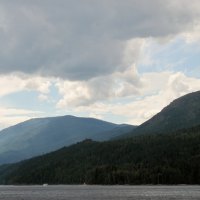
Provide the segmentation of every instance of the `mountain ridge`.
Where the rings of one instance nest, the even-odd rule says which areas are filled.
[[[161,134],[139,135],[132,138],[111,141],[99,142],[88,139],[50,153],[14,164],[0,166],[0,184],[41,184],[45,183],[54,184],[81,184],[85,183],[90,184],[173,184],[200,184],[200,125],[189,129],[184,129],[171,133]]]
[[[92,118],[77,117],[69,115],[55,117],[39,118],[31,119],[0,131],[0,163],[14,162],[49,152],[85,139],[89,138],[100,141],[111,139],[111,138],[124,133],[125,131],[129,132],[135,126],[129,125],[123,126],[109,122]],[[119,128],[118,133],[113,129]]]
[[[200,91],[196,91],[185,95],[173,101],[150,119],[146,121],[135,129],[134,129],[132,133],[126,135],[124,135],[129,137],[138,134],[163,133],[161,132],[165,133],[178,130],[180,129],[189,128],[194,126],[198,126],[200,123]]]
[[[167,106],[159,113],[127,135],[125,132],[133,126],[121,125],[116,125],[111,123],[107,123],[94,119],[99,124],[97,127],[93,122],[95,131],[100,124],[102,129],[102,122],[105,127],[109,126],[111,129],[100,133],[107,136],[109,135],[112,140],[106,141],[102,138],[98,138],[96,132],[91,139],[91,134],[87,134],[83,141],[78,141],[74,144],[49,153],[44,155],[13,164],[0,166],[0,182],[4,184],[42,184],[46,182],[53,184],[79,184],[85,182],[89,184],[183,184],[200,184],[200,92],[198,91],[181,97],[171,103]],[[54,123],[58,126],[57,120],[62,124],[62,120],[57,119],[51,124],[50,129],[54,133]],[[79,124],[81,128],[80,134],[83,134],[82,126]],[[38,127],[37,120],[29,123],[35,123]],[[42,128],[45,124],[41,122]],[[99,141],[94,141],[97,137]],[[69,117],[71,120],[76,118]],[[60,130],[64,127],[59,126]]]

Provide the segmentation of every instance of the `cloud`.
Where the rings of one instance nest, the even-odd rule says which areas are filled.
[[[129,123],[136,124],[140,124],[150,118],[176,98],[188,93],[195,91],[200,90],[200,81],[199,79],[187,76],[181,72],[175,72],[169,71],[145,73],[139,76],[134,66],[124,73],[118,73],[105,78],[106,77],[98,77],[87,82],[85,81],[76,82],[59,80],[60,79],[47,80],[40,77],[31,78],[19,77],[13,75],[3,79],[0,79],[0,83],[4,81],[4,83],[12,87],[7,91],[1,91],[1,95],[5,95],[9,93],[16,92],[19,88],[13,86],[17,85],[21,85],[21,90],[35,90],[39,92],[39,96],[38,97],[40,101],[48,101],[49,82],[56,85],[60,92],[61,98],[57,103],[57,111],[62,110],[62,114],[69,111],[78,115],[85,116],[84,112],[91,117],[97,117],[105,120],[107,115],[111,115],[115,118],[117,117],[121,119],[119,122]],[[23,109],[18,109],[2,106],[0,108],[1,118],[0,127],[6,127],[31,118],[45,116],[43,112]],[[39,80],[38,84],[28,84]],[[39,87],[37,85],[44,85],[45,86]],[[3,86],[7,88],[9,88],[5,85]]]
[[[125,71],[126,72],[120,73],[118,72],[110,75],[94,78],[88,81],[79,81],[75,82],[69,81],[58,81],[56,85],[62,98],[57,105],[58,108],[74,106],[85,106],[90,105],[96,102],[101,101],[111,100],[117,98],[131,96],[139,93],[139,90],[142,85],[135,66],[134,65]]]
[[[46,79],[42,77],[29,77],[24,80],[25,85],[24,83],[24,88],[28,90],[34,90],[42,93],[47,94],[50,92],[50,89],[49,89],[52,83],[52,80]]]
[[[188,93],[200,90],[200,80],[196,78],[188,77],[180,72],[175,73],[171,72],[164,72],[162,73],[148,73],[143,75],[143,80],[146,84],[142,92],[145,96],[140,95],[136,98],[129,99],[127,102],[109,103],[105,103],[97,102],[92,105],[83,107],[85,106],[76,107],[76,111],[82,112],[87,111],[91,113],[96,115],[105,116],[108,114],[112,114],[112,116],[120,116],[124,119],[124,123],[130,123],[135,125],[140,124],[149,119],[154,115],[160,111],[171,102],[175,99],[180,97]],[[150,86],[149,83],[153,80],[152,84]]]
[[[8,76],[0,76],[0,89],[1,87],[0,93],[0,97],[4,96],[8,94],[20,91],[24,88],[24,84],[22,80],[17,77],[17,76],[10,75]]]
[[[29,119],[37,117],[41,117],[44,113],[37,111],[22,109],[11,108],[9,107],[0,106],[0,111],[1,115],[0,126],[1,129],[4,128],[8,127],[15,124],[19,123],[23,121],[25,121]]]
[[[37,1],[24,0],[12,1],[4,1],[0,3],[1,19],[0,24],[0,43],[1,47],[0,54],[0,73],[4,74],[12,72],[21,72],[29,74],[38,74],[44,76],[49,76],[60,77],[69,80],[86,80],[101,76],[109,75],[114,73],[126,71],[129,65],[124,65],[124,54],[127,42],[134,38],[163,37],[193,30],[195,22],[199,20],[200,4],[198,0],[166,0],[165,2],[158,0],[152,0],[150,4],[148,0],[128,0],[124,1],[106,0],[97,1],[85,0],[77,2],[69,0],[61,0],[57,1],[49,0]],[[137,50],[141,47],[137,45],[133,51],[132,60],[136,63],[138,54]]]
[[[184,49],[193,49],[191,43],[199,44],[200,0],[168,0],[164,1],[158,0],[128,0],[124,1],[108,0],[82,0],[77,2],[70,0],[34,0],[0,1],[0,88],[0,98],[9,94],[24,91],[37,91],[39,103],[42,107],[42,102],[48,102],[49,96],[54,96],[51,100],[52,107],[55,103],[55,108],[50,108],[46,104],[44,109],[56,112],[67,109],[75,113],[88,112],[90,116],[97,116],[103,119],[107,113],[113,116],[119,116],[127,122],[131,120],[135,124],[139,124],[153,115],[175,98],[181,95],[198,89],[199,79],[190,78],[187,73],[182,73],[185,66],[184,60],[185,56]],[[198,61],[194,61],[191,65],[194,74],[199,72]],[[19,116],[21,120],[30,115]],[[176,49],[182,47],[182,52]],[[4,116],[5,121],[10,119]],[[180,41],[183,42],[178,46]]]
[[[17,93],[23,91],[35,91],[39,93],[39,99],[44,100],[44,99],[50,91],[50,87],[53,81],[42,77],[34,77],[21,74],[13,74],[15,73],[8,75],[1,75],[0,78],[0,98],[4,97],[10,94]],[[36,111],[31,109],[15,108],[15,107],[11,105],[10,107],[6,101],[6,105],[4,105],[0,104],[0,112],[1,116],[0,123],[0,129],[4,128],[32,118],[39,117],[43,116],[45,114],[41,111]],[[13,97],[12,101],[15,101],[14,97]],[[19,105],[19,106],[23,107],[23,105]],[[27,104],[29,103],[28,101]]]
[[[198,42],[199,44],[200,40],[200,22],[198,21],[195,26],[195,27],[192,31],[188,31],[184,32],[181,34],[185,41],[190,44],[191,43],[196,43]]]
[[[1,87],[0,93],[0,97],[5,96],[9,94],[18,92],[23,91],[36,91],[40,93],[46,94],[49,93],[49,89],[51,85],[51,80],[41,77],[37,77],[29,76],[21,74],[12,74],[8,75],[1,75],[0,78],[0,89]]]

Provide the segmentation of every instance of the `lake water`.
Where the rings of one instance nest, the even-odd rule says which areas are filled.
[[[200,200],[200,186],[90,186],[86,185],[76,186],[64,186],[60,185],[58,186],[46,186],[48,187],[40,186],[0,186],[0,200],[188,200],[192,199],[196,200]]]

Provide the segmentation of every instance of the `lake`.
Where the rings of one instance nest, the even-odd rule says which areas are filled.
[[[72,186],[68,185],[60,185],[56,186],[45,186],[47,187],[41,186],[0,186],[0,200],[161,200],[159,199],[166,200],[188,200],[192,199],[196,200],[200,199],[200,186],[102,186],[76,185]]]

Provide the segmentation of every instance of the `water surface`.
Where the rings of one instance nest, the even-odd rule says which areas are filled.
[[[60,185],[58,186],[46,186],[48,187],[40,186],[0,186],[0,200],[162,200],[189,200],[191,199],[196,200],[200,200],[200,186],[96,186],[80,185],[78,186]]]

